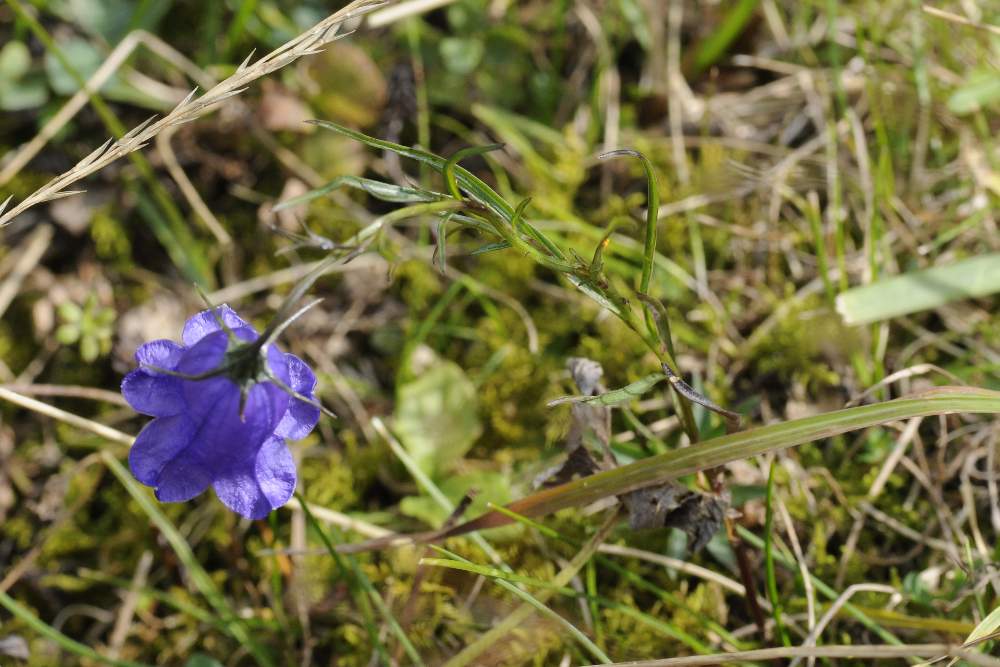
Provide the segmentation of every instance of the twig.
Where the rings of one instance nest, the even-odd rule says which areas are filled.
[[[870,486],[866,497],[869,502],[873,502],[878,498],[896,467],[904,456],[922,421],[922,418],[916,418],[908,421],[894,448],[886,458],[875,479]],[[866,520],[866,514],[862,512],[856,514],[854,523],[846,541],[836,579],[835,584],[838,588],[842,585]]]
[[[796,533],[792,519],[785,505],[780,499],[776,499],[778,512],[782,519],[798,566],[801,574],[807,605],[807,626],[810,632],[802,646],[815,645],[816,637],[821,633],[823,626],[822,620],[817,626],[815,619],[815,609],[816,605],[814,588],[801,546]],[[840,607],[835,603],[830,610],[835,612]],[[810,655],[809,660],[810,667],[814,664],[814,657]]]
[[[963,16],[927,5],[923,5],[922,10],[928,14],[945,20],[990,32],[1000,36],[1000,26],[973,21]]]
[[[334,525],[343,530],[348,530],[369,538],[383,537],[392,534],[392,531],[380,527],[327,508],[310,504],[309,509],[316,519]],[[285,505],[289,509],[298,511],[302,508],[300,501],[294,497]]]
[[[122,432],[99,423],[79,416],[22,395],[0,386],[0,399],[5,400],[25,408],[67,423],[117,443],[129,446],[133,444],[134,438]]]
[[[956,385],[964,385],[966,384],[962,379],[950,372],[938,366],[928,363],[924,363],[911,366],[895,372],[884,378],[861,393],[855,396],[845,404],[845,408],[860,404],[864,399],[880,389],[899,380],[929,373],[933,371],[943,375]]]
[[[0,317],[4,314],[11,302],[16,296],[24,280],[36,265],[49,246],[53,235],[52,225],[45,224],[36,229],[26,241],[13,254],[17,259],[10,273],[0,285]]]
[[[131,584],[120,609],[109,642],[109,650],[108,655],[113,658],[118,657],[126,639],[140,598],[139,591],[146,583],[149,572],[153,562],[153,558],[151,552],[147,550],[142,553],[132,579]]]
[[[190,206],[222,246],[229,246],[232,242],[232,238],[204,201],[182,168],[171,145],[171,139],[178,129],[176,126],[167,128],[156,138],[156,145],[167,169]]]
[[[82,398],[90,400],[107,402],[127,407],[128,404],[119,392],[84,386],[68,385],[34,384],[8,384],[0,386],[10,391],[23,395],[67,397],[74,398]]]
[[[884,593],[895,596],[899,594],[897,590],[890,586],[879,584],[856,584],[850,586],[841,593],[810,632],[802,646],[803,649],[814,647],[817,640],[825,628],[838,612],[850,599],[857,592],[875,592]],[[814,655],[803,654],[795,657],[789,667],[795,667],[804,656],[811,662],[818,656]]]

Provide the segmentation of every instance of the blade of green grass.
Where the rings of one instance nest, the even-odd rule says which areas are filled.
[[[846,613],[854,618],[867,628],[876,634],[885,642],[897,645],[902,645],[901,640],[873,620],[857,607],[846,601],[840,608]],[[810,578],[814,586],[819,593],[828,599],[836,601],[839,597],[839,593],[814,575],[810,574]],[[765,546],[764,540],[742,526],[737,526],[736,528],[741,538],[757,549],[763,550]],[[795,559],[790,555],[778,550],[773,550],[775,559],[790,570],[797,572],[799,567]]]
[[[527,621],[536,610],[535,606],[526,603],[516,609],[497,625],[445,663],[444,667],[463,667],[474,662],[482,653],[513,630]],[[599,529],[570,562],[555,577],[552,582],[555,588],[566,586],[593,555],[597,548],[605,539],[617,520],[617,511],[612,511]],[[537,597],[538,601],[543,604],[556,591],[549,589],[540,593]]]
[[[613,571],[633,584],[658,596],[667,603],[685,611],[700,622],[708,632],[714,632],[739,650],[749,647],[746,643],[740,641],[721,625],[709,618],[701,611],[690,606],[683,597],[671,593],[648,581],[629,569],[618,564],[614,559],[598,554],[593,561]],[[638,620],[654,628],[659,632],[678,640],[699,653],[711,653],[709,648],[687,633],[673,626],[657,620],[639,611],[640,616],[632,616]],[[516,522],[539,531],[542,535],[579,549],[582,545],[577,541],[573,540],[553,529],[503,507],[490,504],[491,508],[507,516]],[[606,607],[621,610],[622,605],[598,595],[596,589],[588,594],[590,599]]]
[[[401,462],[420,487],[443,509],[449,514],[455,510],[455,506],[444,494],[429,476],[423,472],[417,463],[406,451],[398,440],[389,430],[381,419],[377,417],[372,419],[372,426],[388,445],[394,454]],[[509,570],[499,553],[490,545],[482,535],[476,534],[472,536],[474,543],[497,565]]]
[[[738,38],[750,20],[760,0],[739,0],[726,14],[718,28],[697,47],[693,64],[694,74],[699,74],[720,60],[725,54],[730,45]]]
[[[598,595],[598,574],[596,565],[597,559],[593,559],[586,564],[584,582],[585,588],[589,597],[588,602],[595,643],[599,646],[605,647],[606,643],[603,623],[601,617],[599,603],[597,599]]]
[[[848,290],[837,297],[836,308],[848,324],[865,324],[938,307],[960,299],[988,296],[1000,291],[1000,253],[992,253],[963,260],[947,265],[907,273]]]
[[[549,581],[505,571],[498,568],[477,564],[454,553],[435,545],[429,547],[450,557],[448,558],[422,558],[419,564],[435,567],[440,567],[463,571],[487,577],[495,580],[511,583],[517,583],[553,591],[562,595],[573,597],[582,596],[579,592],[568,586],[557,586]],[[517,589],[518,593],[523,593],[524,591]]]
[[[782,621],[782,600],[778,592],[775,574],[773,546],[773,499],[775,463],[773,459],[770,465],[766,495],[765,539],[764,548],[767,589],[772,607],[772,612],[777,632],[785,646],[791,646],[791,641]]]
[[[959,412],[1000,414],[1000,392],[959,387],[942,387],[909,397],[872,405],[856,407],[748,430],[712,439],[693,446],[660,454],[611,470],[602,472],[533,494],[508,506],[512,511],[531,517],[539,517],[572,507],[581,507],[598,500],[671,480],[730,462],[901,419]],[[447,531],[441,538],[509,524],[512,520],[500,512],[492,511]]]
[[[647,213],[645,229],[643,260],[639,287],[639,291],[644,294],[648,294],[650,282],[654,266],[654,257],[656,250],[657,228],[659,213],[659,195],[657,182],[654,169],[651,162],[643,154],[631,149],[620,149],[605,153],[599,156],[602,159],[627,156],[639,159],[643,167],[647,181]]]

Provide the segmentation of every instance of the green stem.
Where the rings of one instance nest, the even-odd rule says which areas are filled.
[[[791,646],[790,638],[783,624],[781,610],[782,606],[777,587],[774,564],[773,535],[773,496],[775,464],[772,460],[770,465],[766,495],[765,537],[764,548],[767,588],[776,628],[784,646]]]

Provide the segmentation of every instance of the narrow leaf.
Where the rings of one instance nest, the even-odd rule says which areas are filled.
[[[897,420],[958,412],[1000,414],[1000,392],[962,387],[940,387],[920,394],[872,405],[850,408],[739,432],[716,438],[688,447],[674,450],[539,492],[506,506],[509,510],[530,517],[544,516],[570,507],[582,507],[598,500],[658,484],[734,461]],[[494,510],[434,538],[443,538],[511,523],[509,516]]]
[[[848,324],[863,324],[936,308],[956,300],[985,296],[1000,292],[1000,253],[992,253],[956,262],[952,264],[906,273],[864,286],[850,289],[840,294],[835,302],[837,310]]]
[[[612,406],[620,404],[642,395],[667,378],[664,373],[655,373],[646,376],[626,386],[601,394],[593,396],[571,396],[563,397],[550,401],[546,406],[551,407],[568,403],[584,403],[605,406]]]

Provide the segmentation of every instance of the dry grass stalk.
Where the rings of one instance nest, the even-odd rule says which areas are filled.
[[[326,45],[340,36],[340,28],[348,20],[359,17],[385,3],[381,0],[356,0],[350,4],[265,56],[251,65],[252,53],[243,61],[234,74],[210,89],[200,97],[195,97],[197,89],[193,91],[168,114],[156,122],[151,118],[133,129],[116,141],[109,140],[77,163],[73,168],[57,177],[30,195],[8,211],[4,212],[13,197],[9,197],[0,206],[0,227],[8,224],[21,213],[38,204],[79,193],[79,190],[66,190],[71,185],[126,155],[142,148],[162,131],[197,119],[212,110],[227,99],[240,94],[255,80],[284,67],[303,56],[317,53]]]
[[[0,171],[0,185],[6,184],[40,152],[44,147],[87,103],[91,95],[100,89],[126,62],[140,44],[161,58],[176,65],[183,71],[206,89],[210,89],[214,84],[214,80],[207,85],[196,65],[177,53],[165,42],[156,36],[143,30],[135,30],[126,35],[111,52],[82,88],[74,94],[56,114],[52,116],[31,140],[3,158],[3,165]]]
[[[703,665],[720,665],[738,662],[776,660],[799,657],[872,659],[886,660],[896,658],[947,656],[959,657],[972,664],[993,667],[1000,665],[1000,661],[992,657],[950,644],[909,644],[905,645],[831,645],[815,647],[786,647],[759,649],[710,655],[690,656],[622,663],[616,663],[608,667],[693,667]]]

